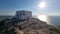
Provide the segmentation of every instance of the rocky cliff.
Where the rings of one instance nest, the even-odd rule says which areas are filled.
[[[2,29],[1,34],[60,34],[60,29],[57,27],[52,26],[47,24],[47,23],[40,20],[36,18],[31,18],[33,19],[22,20],[24,21],[18,21],[15,19],[8,19],[4,21],[4,26],[3,27],[5,28],[2,28],[3,30]]]

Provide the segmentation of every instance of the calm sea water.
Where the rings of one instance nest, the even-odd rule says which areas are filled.
[[[8,18],[12,16],[10,16],[0,16],[0,18]]]
[[[47,19],[47,23],[54,26],[60,26],[60,16],[48,16]]]
[[[51,25],[58,26],[60,26],[60,16],[48,16],[47,19],[47,23]],[[11,16],[9,16],[0,16],[0,18],[7,18]]]

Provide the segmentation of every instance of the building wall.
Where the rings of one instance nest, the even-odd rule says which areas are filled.
[[[23,11],[16,11],[16,19],[20,20],[24,20],[28,18],[32,18],[32,12],[31,11],[27,11],[21,10]]]

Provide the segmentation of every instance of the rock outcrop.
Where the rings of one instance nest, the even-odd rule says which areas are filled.
[[[3,26],[7,26],[3,29],[2,34],[60,34],[60,30],[57,28],[47,24],[47,23],[40,20],[36,18],[31,18],[33,19],[29,19],[22,21],[18,21],[15,19],[7,20],[3,23],[7,23]]]

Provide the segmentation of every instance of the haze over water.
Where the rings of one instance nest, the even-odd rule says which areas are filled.
[[[51,25],[56,26],[60,26],[60,16],[47,16],[47,21],[46,22]]]

